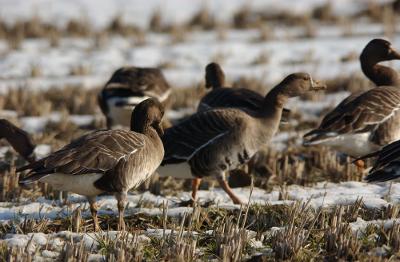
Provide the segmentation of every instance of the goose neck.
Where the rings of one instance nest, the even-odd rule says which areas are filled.
[[[376,86],[389,85],[394,85],[396,86],[400,84],[400,78],[397,72],[393,69],[387,66],[380,65],[378,61],[371,61],[367,59],[363,56],[360,57],[361,64],[361,68],[363,72]]]

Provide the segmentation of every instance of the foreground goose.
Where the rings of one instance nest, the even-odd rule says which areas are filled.
[[[247,111],[258,111],[263,106],[264,96],[252,90],[245,88],[240,88],[226,87],[225,82],[225,75],[220,65],[214,62],[207,65],[205,69],[205,76],[206,88],[212,88],[212,90],[205,95],[200,101],[197,111],[199,112],[215,108],[238,108]],[[283,109],[283,121],[287,119],[290,112],[288,109]]]
[[[14,149],[17,153],[23,157],[26,161],[31,162],[34,160],[34,152],[35,146],[27,132],[17,127],[9,121],[4,119],[0,119],[0,139],[5,138],[8,142]]]
[[[45,158],[18,169],[17,171],[29,170],[28,176],[20,181],[21,184],[27,184],[37,181],[48,183],[57,190],[69,191],[86,196],[89,202],[96,231],[100,229],[97,217],[96,196],[104,192],[114,193],[118,201],[119,221],[119,229],[124,230],[125,226],[123,215],[126,202],[127,191],[139,185],[153,173],[162,161],[164,153],[162,142],[160,138],[162,131],[160,124],[164,113],[162,105],[155,99],[150,98],[144,101],[135,107],[132,116],[131,131],[125,130],[100,130],[81,137]]]
[[[170,94],[170,87],[163,74],[160,69],[154,68],[124,67],[114,72],[110,79],[98,96],[98,102],[101,109],[107,120],[107,128],[109,129],[117,125],[129,127],[131,114],[134,107],[142,101],[150,97],[158,99],[161,103],[165,104]]]
[[[324,117],[319,127],[304,135],[304,145],[308,146],[320,144],[329,146],[352,157],[358,157],[372,152],[387,144],[400,138],[400,114],[397,112],[400,107],[400,95],[399,76],[397,72],[388,67],[376,64],[379,62],[396,59],[400,59],[400,54],[393,49],[388,41],[380,39],[374,39],[367,44],[360,57],[361,67],[366,76],[378,86],[370,90],[360,94],[355,94],[350,96],[344,100],[334,109]]]
[[[192,188],[192,198],[195,200],[201,178],[205,176],[215,176],[223,189],[237,205],[241,202],[228,185],[225,178],[225,173],[236,168],[245,163],[262,147],[268,144],[273,135],[277,132],[281,118],[283,107],[288,98],[298,96],[308,91],[324,89],[325,86],[313,80],[309,74],[303,73],[296,73],[288,76],[268,93],[263,101],[263,106],[258,110],[251,113],[247,113],[239,109],[230,108],[209,110],[197,113],[173,127],[166,130],[163,140],[165,151],[164,159],[158,173],[162,176],[171,176],[185,178],[194,178]]]

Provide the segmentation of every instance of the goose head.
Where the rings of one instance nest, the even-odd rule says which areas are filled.
[[[154,129],[160,137],[163,135],[163,130],[161,125],[164,112],[164,108],[162,104],[158,100],[154,98],[150,98],[143,101],[137,105],[134,109],[132,113],[131,120],[131,130],[137,132],[143,133],[150,128]]]
[[[400,60],[400,53],[394,49],[394,48],[389,41],[382,39],[372,39],[366,46],[363,50],[360,56],[360,60],[374,64],[374,63],[378,63],[382,61],[396,60]]]
[[[310,91],[316,91],[326,89],[326,85],[319,81],[313,79],[309,73],[294,73],[287,76],[278,86],[278,90],[279,94],[288,98],[302,95]]]
[[[218,63],[213,62],[209,64],[208,64],[205,69],[205,76],[206,88],[216,88],[224,86],[225,79],[225,75],[222,69]]]

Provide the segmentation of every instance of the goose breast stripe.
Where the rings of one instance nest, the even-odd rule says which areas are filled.
[[[334,135],[340,134],[364,132],[373,130],[378,126],[393,116],[396,111],[400,109],[400,91],[396,87],[386,86],[372,89],[347,102],[337,110],[329,115],[329,117],[324,118],[320,126],[317,130],[313,131],[305,136],[322,133]]]
[[[127,161],[130,155],[136,153],[144,147],[144,140],[141,134],[131,132],[123,130],[106,131],[102,130],[86,135],[47,157],[33,164],[25,166],[22,170],[31,169],[30,173],[41,176],[52,173],[61,173],[75,175],[79,175],[91,173],[104,173],[113,168],[121,161]]]
[[[233,115],[239,111],[232,109],[227,109],[223,110],[217,110],[207,111],[196,114],[172,128],[166,130],[163,137],[164,147],[166,151],[165,154],[163,164],[181,160],[183,161],[191,158],[200,150],[206,146],[215,142],[228,134],[232,128],[237,128],[232,126],[232,122],[234,118]]]

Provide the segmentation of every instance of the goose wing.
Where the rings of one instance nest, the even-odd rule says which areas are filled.
[[[100,130],[81,137],[59,150],[40,160],[25,166],[17,170],[19,172],[25,170],[29,170],[28,179],[32,181],[36,180],[48,174],[57,173],[76,175],[81,175],[89,173],[105,173],[113,168],[120,162],[127,161],[130,156],[140,150],[144,147],[144,142],[143,135],[129,131],[121,130]]]
[[[398,88],[390,86],[382,86],[370,90],[358,96],[353,96],[348,98],[344,101],[330,113],[325,117],[318,128],[308,133],[304,136],[305,140],[305,144],[310,144],[332,137],[343,134],[358,133],[375,130],[380,125],[392,117],[396,111],[400,109],[400,91]]]
[[[201,100],[199,106],[198,111],[202,111],[210,108],[225,107],[242,108],[250,110],[255,111],[260,109],[264,101],[264,97],[256,92],[245,88],[216,88],[211,91],[204,96]]]
[[[103,90],[103,95],[110,96],[147,96],[154,97],[161,101],[165,100],[169,93],[169,85],[165,78],[160,69],[154,68],[123,67],[114,72],[114,73],[110,79],[106,84]]]
[[[174,163],[190,160],[199,150],[229,134],[233,128],[237,128],[240,124],[239,122],[235,123],[235,116],[242,114],[241,111],[233,109],[216,109],[195,114],[186,120],[166,130],[163,137],[163,141],[165,152],[163,164]]]
[[[369,182],[382,182],[398,178],[400,178],[400,139],[388,145],[377,151],[367,155],[363,156],[358,159],[376,158],[374,165],[370,171],[369,170],[369,175],[364,178]]]
[[[247,112],[257,112],[262,106],[264,102],[264,97],[260,94],[252,90],[244,88],[228,88],[223,87],[214,89],[205,95],[201,100],[198,107],[197,111],[199,112],[211,109],[218,108],[238,108]],[[283,110],[282,122],[288,122],[290,114],[290,110],[285,108]]]

